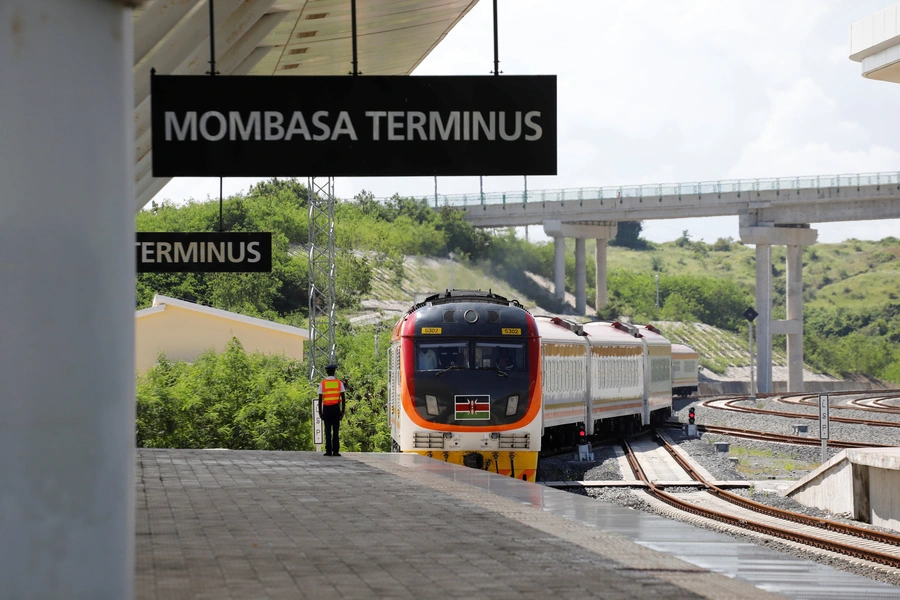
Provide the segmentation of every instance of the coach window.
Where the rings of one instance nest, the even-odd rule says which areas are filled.
[[[484,342],[475,344],[475,368],[482,369],[499,369],[505,371],[525,371],[525,358],[524,345],[515,343],[496,343]]]
[[[417,345],[416,362],[417,370],[439,370],[454,367],[469,368],[469,351],[467,342],[443,342],[429,343],[421,342]]]

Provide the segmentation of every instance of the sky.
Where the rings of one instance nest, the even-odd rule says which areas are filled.
[[[558,175],[528,177],[527,190],[707,181],[714,180],[900,171],[900,84],[863,79],[860,64],[849,59],[849,25],[892,5],[890,0],[498,0],[500,70],[507,74],[555,74],[558,78]],[[413,75],[488,75],[493,68],[492,0],[481,0],[419,66]],[[721,237],[739,238],[736,217],[644,221],[643,237],[654,242],[672,241],[687,229],[692,239],[712,242]],[[434,178],[336,178],[335,195],[350,199],[364,189],[377,196],[434,196]],[[821,243],[900,236],[900,220],[815,224]],[[218,197],[218,179],[183,178],[171,181],[155,200]],[[438,194],[478,193],[479,177],[442,177],[437,180]],[[485,177],[484,191],[521,191],[526,183],[522,177]],[[225,195],[247,190],[256,179],[236,178],[224,180]],[[546,239],[532,227],[529,239]]]

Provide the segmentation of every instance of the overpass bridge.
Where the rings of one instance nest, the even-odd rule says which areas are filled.
[[[606,255],[607,242],[616,235],[618,221],[734,216],[739,217],[741,242],[756,246],[756,298],[759,377],[758,391],[772,391],[771,335],[787,334],[788,390],[802,391],[802,246],[814,244],[818,233],[808,225],[812,223],[900,218],[900,172],[872,173],[643,185],[441,195],[433,196],[433,207],[450,206],[467,212],[465,218],[476,227],[498,227],[542,225],[546,234],[554,239],[554,281],[556,298],[562,298],[565,291],[565,238],[575,238],[576,312],[586,314],[586,272],[585,239],[596,239],[596,306],[598,310],[607,304]],[[787,246],[786,291],[787,319],[771,320],[771,245]]]

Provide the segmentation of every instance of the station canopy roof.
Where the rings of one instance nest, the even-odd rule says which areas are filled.
[[[346,75],[352,71],[351,0],[214,0],[216,70],[223,75]],[[137,210],[144,206],[169,180],[151,176],[150,116],[149,111],[150,73],[151,67],[159,74],[203,74],[209,72],[209,0],[149,0],[134,11],[136,182]],[[357,0],[357,50],[359,71],[364,75],[409,75],[479,0]]]

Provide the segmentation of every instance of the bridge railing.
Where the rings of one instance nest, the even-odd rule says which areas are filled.
[[[554,189],[527,190],[422,196],[428,203],[436,208],[443,206],[465,207],[482,205],[527,204],[554,202],[620,200],[624,198],[658,198],[662,196],[691,196],[716,195],[723,193],[775,191],[779,193],[807,189],[838,188],[853,188],[872,185],[900,185],[900,172],[878,172],[870,173],[773,178],[739,179],[699,182]],[[378,198],[377,201],[386,202],[388,198]]]

